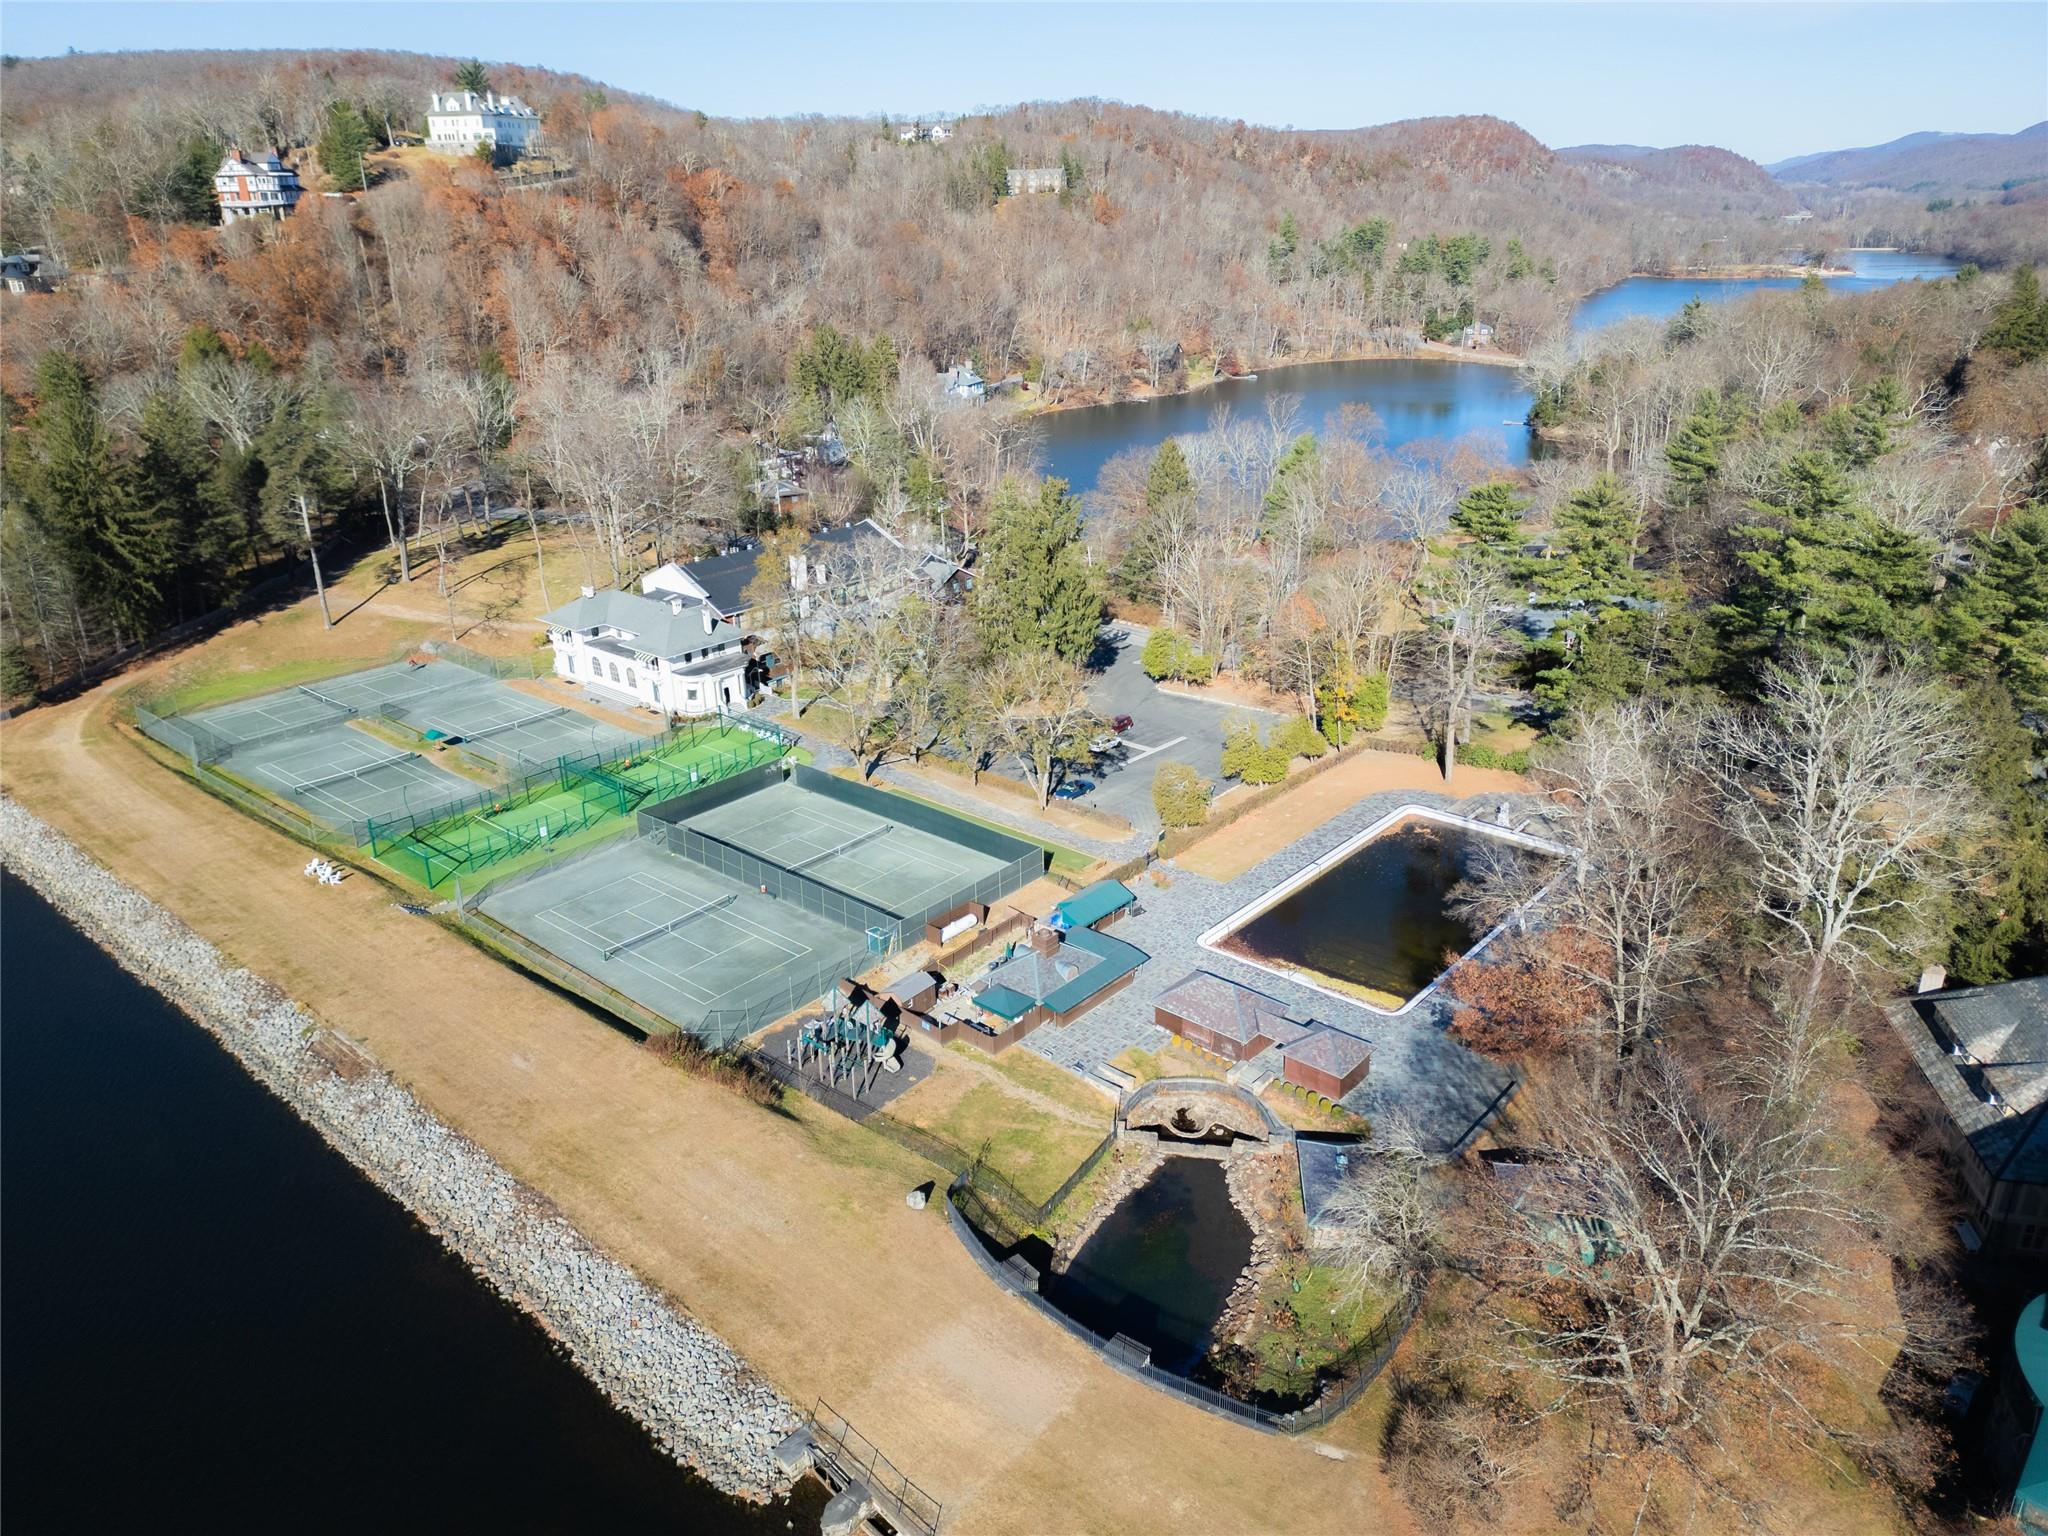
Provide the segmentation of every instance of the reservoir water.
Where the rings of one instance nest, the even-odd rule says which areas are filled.
[[[0,875],[4,992],[0,992],[0,1168],[0,1285],[5,1298],[0,1434],[9,1532],[181,1530],[662,1530],[782,1536],[815,1529],[824,1494],[808,1482],[790,1504],[764,1509],[729,1499],[667,1460],[546,1338],[160,996],[132,978],[22,882]]]
[[[1523,423],[1532,401],[1513,368],[1445,360],[1402,359],[1304,364],[1266,370],[1253,379],[1223,382],[1185,394],[1049,413],[1038,421],[1045,473],[1065,478],[1077,493],[1094,489],[1103,466],[1116,454],[1134,446],[1150,451],[1169,438],[1204,431],[1217,407],[1228,406],[1239,420],[1262,421],[1270,396],[1299,396],[1301,425],[1321,432],[1342,406],[1369,406],[1379,422],[1378,443],[1392,450],[1469,438],[1514,466],[1531,458],[1531,435]],[[1573,327],[1584,334],[1636,314],[1668,319],[1695,296],[1717,303],[1763,289],[1797,289],[1799,278],[1736,279],[1632,278],[1587,297],[1573,313]],[[1897,251],[1854,251],[1836,257],[1852,274],[1827,280],[1831,289],[1866,292],[1899,281],[1950,277],[1958,265],[1940,257]]]

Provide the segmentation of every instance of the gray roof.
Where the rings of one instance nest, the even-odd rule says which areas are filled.
[[[683,569],[708,595],[709,601],[723,613],[739,613],[746,607],[744,594],[753,581],[762,547],[758,542],[748,541],[725,553],[683,565]],[[875,538],[886,540],[888,536],[870,520],[864,519],[847,526],[817,531],[809,545],[814,557],[829,565],[833,555]]]
[[[1282,1058],[1322,1070],[1342,1079],[1372,1055],[1370,1042],[1325,1026],[1319,1026],[1300,1039],[1282,1047]]]
[[[1196,971],[1160,994],[1154,1001],[1170,1012],[1204,1027],[1216,1036],[1243,1044],[1261,1036],[1277,1045],[1300,1039],[1307,1027],[1289,1017],[1283,1004],[1253,989],[1205,971]]]
[[[628,644],[635,651],[668,658],[739,640],[741,631],[714,611],[709,633],[704,626],[705,605],[684,601],[678,613],[668,597],[612,590],[577,599],[543,616],[542,622],[559,629],[587,632],[605,626],[630,633]]]
[[[1357,1138],[1325,1138],[1299,1133],[1295,1139],[1305,1218],[1311,1227],[1322,1224],[1330,1202],[1345,1181],[1367,1155],[1364,1142]]]
[[[1900,1000],[1888,1010],[1944,1106],[1994,1179],[2025,1183],[2048,1183],[2048,976],[1934,993]]]

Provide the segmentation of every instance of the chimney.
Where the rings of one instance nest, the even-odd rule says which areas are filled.
[[[679,616],[683,610],[683,599],[679,596],[671,596],[669,600],[669,606],[672,615]]]
[[[1921,974],[1916,989],[1916,993],[1922,994],[1943,989],[1946,983],[1946,967],[1936,964],[1927,966]]]
[[[1042,956],[1050,956],[1057,952],[1061,942],[1059,934],[1049,926],[1041,925],[1033,929],[1031,940],[1033,951]]]
[[[701,606],[702,620],[704,631],[708,636],[713,632],[716,620],[713,611],[707,603]]]
[[[593,586],[589,585],[585,585],[581,587],[581,596],[585,598],[594,598],[595,590]]]

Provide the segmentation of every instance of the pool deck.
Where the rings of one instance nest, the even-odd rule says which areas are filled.
[[[1393,1018],[1202,946],[1200,936],[1401,806],[1412,804],[1489,820],[1504,797],[1496,794],[1469,798],[1395,789],[1361,799],[1296,842],[1229,882],[1219,883],[1167,864],[1160,866],[1171,883],[1163,890],[1144,877],[1132,882],[1142,910],[1121,920],[1114,932],[1152,957],[1134,984],[1065,1028],[1041,1028],[1021,1044],[1054,1063],[1085,1074],[1132,1045],[1157,1051],[1171,1036],[1153,1022],[1153,1000],[1192,970],[1206,970],[1277,998],[1299,1019],[1313,1019],[1372,1042],[1373,1056],[1368,1078],[1342,1100],[1346,1107],[1375,1120],[1407,1119],[1431,1147],[1447,1153],[1463,1145],[1483,1126],[1516,1080],[1512,1071],[1464,1048],[1446,1034],[1450,1010],[1442,994],[1433,992],[1403,1017]],[[1533,799],[1508,797],[1517,826],[1539,809]],[[1279,1076],[1279,1052],[1270,1049],[1254,1061]]]

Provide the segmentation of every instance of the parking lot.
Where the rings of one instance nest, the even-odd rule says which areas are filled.
[[[1104,628],[1102,645],[1114,653],[1109,665],[1091,677],[1090,690],[1097,710],[1105,719],[1128,714],[1134,722],[1115,750],[1086,775],[1097,787],[1077,802],[1119,815],[1141,830],[1156,830],[1158,823],[1150,795],[1155,770],[1168,761],[1184,762],[1213,785],[1221,786],[1222,727],[1231,712],[1264,714],[1235,703],[1217,702],[1161,691],[1142,671],[1138,660],[1149,630],[1117,621]]]

